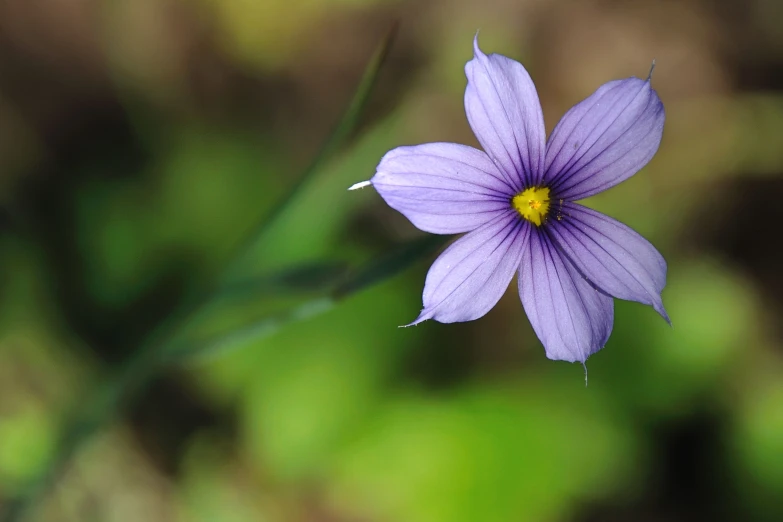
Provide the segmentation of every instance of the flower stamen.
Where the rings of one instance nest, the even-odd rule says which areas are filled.
[[[548,187],[531,187],[513,197],[511,202],[514,209],[525,219],[539,227],[544,221],[548,212],[550,205],[549,195],[550,191]]]

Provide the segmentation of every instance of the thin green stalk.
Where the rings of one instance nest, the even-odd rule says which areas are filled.
[[[362,113],[377,80],[379,71],[387,58],[398,30],[398,23],[394,22],[370,60],[348,107],[327,140],[322,146],[302,175],[287,194],[277,202],[264,220],[260,221],[254,230],[246,236],[246,240],[237,248],[238,254],[235,258],[237,262],[226,271],[224,280],[230,279],[234,274],[236,268],[245,256],[266,234],[282,213],[304,188],[323,164],[342,148],[356,128]]]
[[[331,310],[341,301],[366,289],[390,278],[403,271],[417,261],[432,254],[443,246],[452,236],[429,235],[406,243],[384,255],[368,262],[345,278],[329,293],[309,300],[284,312],[263,316],[242,327],[201,340],[184,340],[170,351],[171,362],[178,362],[192,358],[202,359],[216,356],[246,344],[251,341],[257,341],[274,334],[285,327],[321,314]]]
[[[41,474],[35,478],[23,494],[9,502],[0,516],[1,522],[17,522],[24,519],[33,508],[37,507],[78,450],[103,426],[112,418],[133,395],[170,362],[166,348],[188,321],[214,299],[219,293],[237,265],[258,242],[285,208],[301,191],[308,181],[346,142],[355,128],[380,70],[387,56],[396,32],[396,23],[381,43],[367,67],[352,101],[332,134],[300,179],[262,222],[250,231],[245,240],[239,243],[224,272],[203,286],[201,290],[192,292],[183,299],[183,303],[151,333],[147,340],[134,353],[113,378],[107,381],[82,404],[64,431],[53,457]]]

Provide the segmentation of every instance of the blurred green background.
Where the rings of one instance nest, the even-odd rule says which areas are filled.
[[[783,6],[778,0],[599,1],[535,0],[82,0],[0,1],[0,503],[10,521],[25,498],[27,520],[50,522],[128,521],[238,522],[783,521],[783,347],[781,343],[783,183]],[[348,193],[346,186],[369,178],[383,153],[398,145],[445,140],[476,145],[463,112],[464,72],[477,28],[485,52],[499,52],[523,62],[536,82],[549,131],[567,109],[610,79],[646,75],[652,58],[658,61],[653,82],[668,112],[663,141],[656,157],[639,175],[588,202],[650,238],[669,262],[669,281],[663,294],[674,328],[641,304],[617,302],[614,332],[606,348],[588,360],[589,386],[585,388],[581,366],[547,360],[521,308],[515,285],[487,316],[471,323],[397,328],[418,316],[423,280],[433,255],[326,310],[318,307],[332,269],[368,262],[422,235],[369,189]],[[178,363],[137,382],[120,407],[108,400],[143,347],[197,289],[225,266],[232,250],[296,183],[348,104],[369,59],[396,20],[400,29],[352,142],[311,178],[254,247],[238,278],[242,296],[214,306],[187,324],[192,335],[223,333],[269,312],[302,319],[263,338],[241,340],[225,350]],[[62,456],[62,436],[83,411],[104,406],[112,413],[36,495],[33,489]],[[301,266],[303,272],[271,285],[265,275]],[[241,283],[261,276],[260,287]]]

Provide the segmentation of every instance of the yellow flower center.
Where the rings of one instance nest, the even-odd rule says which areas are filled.
[[[542,224],[548,212],[550,205],[549,195],[550,191],[548,187],[531,187],[513,197],[512,202],[513,208],[525,219],[538,226]]]

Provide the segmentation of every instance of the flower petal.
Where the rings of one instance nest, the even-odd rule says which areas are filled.
[[[546,137],[542,110],[535,87],[528,73],[520,63],[498,54],[485,55],[479,48],[477,35],[474,41],[474,59],[467,63],[465,69],[468,82],[465,94],[465,105],[467,117],[476,137],[489,156],[493,159],[508,181],[518,192],[527,187],[539,184],[543,173]]]
[[[547,145],[544,182],[558,197],[570,200],[582,199],[603,191],[629,178],[649,162],[657,150],[661,140],[665,116],[663,105],[649,82],[634,78],[605,83],[593,94],[569,110],[560,121],[554,130]]]
[[[578,204],[565,202],[557,221],[550,221],[548,231],[550,236],[583,276],[603,291],[617,298],[649,304],[669,322],[661,297],[661,293],[666,283],[667,265],[663,257],[650,242],[627,226],[601,213]]]
[[[593,288],[561,255],[548,237],[544,229],[537,228],[530,234],[529,247],[523,257],[519,277],[519,290],[522,303],[535,332],[544,346],[548,359],[584,362],[589,356],[602,348],[608,339],[613,325],[613,299]]]
[[[450,143],[432,143],[417,146],[401,147],[391,150],[382,159],[371,182],[388,205],[402,213],[419,229],[436,234],[451,234],[471,231],[496,217],[510,208],[511,191],[488,156],[481,151],[467,146]]]
[[[518,266],[530,232],[530,225],[511,211],[459,239],[447,248],[434,262],[427,275],[423,296],[424,309],[413,324],[432,319],[444,323],[469,321],[482,317],[496,304],[507,288]]]

